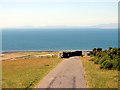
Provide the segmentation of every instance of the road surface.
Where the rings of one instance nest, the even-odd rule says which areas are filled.
[[[79,57],[71,57],[67,59],[66,59],[63,61],[51,71],[46,75],[40,83],[39,83],[37,88],[86,88],[86,84],[83,70],[82,64],[80,60],[79,61]]]

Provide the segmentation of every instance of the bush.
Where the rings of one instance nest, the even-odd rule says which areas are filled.
[[[101,68],[109,69],[113,67],[111,66],[113,66],[111,61],[109,60],[107,60],[103,62],[100,67]]]
[[[101,52],[102,50],[102,48],[97,48],[97,52]]]
[[[95,59],[94,62],[94,64],[98,64],[99,63],[99,59]]]
[[[104,53],[108,53],[107,52],[106,48],[105,50],[103,50]]]
[[[119,59],[120,57],[120,47],[119,46],[117,53]]]
[[[87,54],[89,56],[93,56],[93,52],[91,51]]]
[[[99,52],[97,52],[96,55],[97,57],[101,57],[101,53]]]
[[[116,55],[117,55],[117,51],[118,49],[117,48],[113,48],[111,52]]]
[[[90,55],[93,55],[93,53],[94,52],[90,51]]]
[[[92,49],[94,50],[90,52],[89,55],[91,56],[95,56],[95,58],[88,60],[90,61],[94,61],[95,64],[100,64],[100,68],[111,69],[111,68],[120,70],[120,46],[119,48],[115,48],[109,47],[108,50],[103,50],[102,52],[102,48],[97,48],[97,51],[96,48]]]
[[[96,48],[94,48],[93,51],[96,51]]]
[[[87,56],[90,56],[90,53],[88,53]]]
[[[108,47],[108,50],[112,50],[112,47]]]
[[[88,61],[94,61],[96,59],[94,58],[93,58]]]
[[[96,56],[96,51],[93,51],[93,55]]]
[[[101,64],[107,59],[104,57],[100,59],[98,64]]]
[[[100,67],[100,69],[103,69],[104,67],[105,66],[101,64]]]
[[[116,69],[117,68],[118,69],[119,64],[117,60],[112,60],[113,68]]]

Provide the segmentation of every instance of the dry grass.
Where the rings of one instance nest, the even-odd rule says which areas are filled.
[[[56,57],[52,57],[54,58],[50,57],[50,58],[45,57],[43,58],[37,58],[23,59],[8,61],[2,61],[2,84],[3,88],[19,88],[34,87],[47,73],[53,69],[56,65],[62,61],[62,60]]]
[[[18,54],[23,55],[44,55],[49,54],[53,54],[57,55],[59,53],[57,52],[23,52]]]
[[[7,60],[16,59],[18,57],[22,57],[27,56],[28,58],[28,54],[30,56],[36,56],[45,55],[43,56],[48,55],[58,55],[58,52],[22,52],[18,53],[5,54],[2,56],[2,60]]]
[[[85,76],[86,81],[87,83],[87,87],[90,88],[118,88],[118,71],[116,70],[109,70],[101,69],[98,67],[100,66],[95,64],[92,62],[88,60],[92,58],[93,57],[80,57],[81,62],[82,60]]]
[[[4,55],[2,58],[2,60],[9,59],[17,57],[21,57],[26,55],[14,54],[7,54],[9,55]]]

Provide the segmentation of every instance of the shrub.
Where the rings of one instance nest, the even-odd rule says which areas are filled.
[[[96,56],[96,51],[93,51],[93,55]]]
[[[101,65],[103,68],[108,69],[112,68],[113,65],[112,64],[110,60],[105,60],[107,61],[104,61]]]
[[[94,48],[93,51],[96,51],[96,48]]]
[[[88,61],[94,61],[96,59],[94,58],[93,58]]]
[[[107,52],[106,48],[105,50],[103,50],[104,53],[108,53]]]
[[[88,60],[90,61],[94,61],[95,64],[100,64],[100,68],[110,69],[111,68],[120,70],[120,47],[118,48],[116,48],[108,47],[108,50],[103,50],[102,52],[102,48],[97,48],[97,51],[96,48],[92,49],[94,50],[90,52],[89,55],[92,56],[93,56],[94,54],[95,58]]]
[[[108,50],[112,50],[112,47],[108,47]]]
[[[117,58],[116,60],[112,60],[113,67],[114,69],[118,69],[119,64]]]
[[[88,53],[87,56],[90,56],[90,53]]]
[[[97,48],[97,52],[101,52],[102,50],[102,48]]]
[[[99,59],[95,59],[94,62],[94,64],[98,64],[99,63]]]
[[[118,58],[120,58],[120,46],[117,51]]]
[[[93,52],[91,51],[86,55],[91,56],[93,55]]]
[[[117,51],[118,49],[117,48],[113,48],[111,52],[116,55],[117,55]]]
[[[90,55],[93,55],[93,53],[94,52],[90,51]]]
[[[99,52],[97,52],[96,55],[97,57],[101,57],[101,53]]]
[[[100,67],[100,69],[103,69],[104,67],[105,66],[101,64]]]
[[[98,64],[101,64],[107,59],[104,57],[100,59]]]

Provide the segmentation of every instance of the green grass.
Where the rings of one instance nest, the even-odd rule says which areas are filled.
[[[42,57],[44,58],[37,58],[21,59],[9,61],[2,61],[2,87],[5,88],[28,88],[26,87],[32,88],[36,86],[44,76],[52,70],[56,65],[62,61],[62,60],[56,57],[52,57],[48,58],[46,57]]]
[[[98,67],[100,66],[95,64],[91,61],[88,60],[92,58],[90,57],[86,58],[88,57],[80,57],[80,59],[82,62],[84,70],[85,76],[86,81],[88,89],[89,88],[118,88],[118,71],[116,70],[109,70],[101,69]]]

